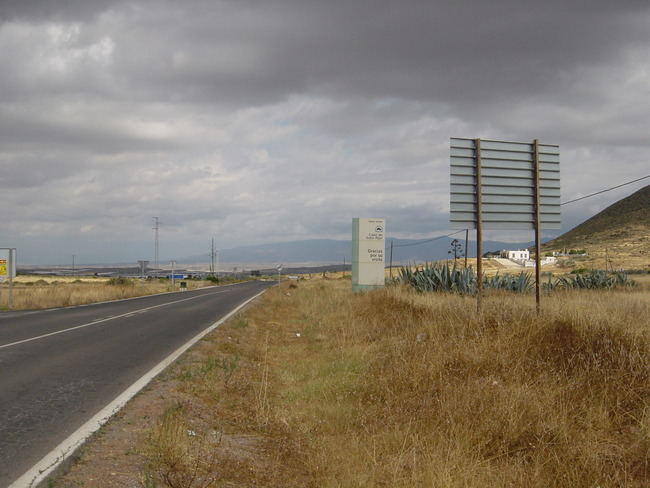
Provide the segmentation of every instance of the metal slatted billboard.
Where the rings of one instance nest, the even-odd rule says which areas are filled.
[[[511,142],[480,139],[451,138],[450,215],[451,229],[476,229],[477,211],[479,203],[482,229],[512,230],[531,230],[535,228],[536,214],[536,160],[538,165],[540,225],[542,229],[561,229],[559,145]],[[481,188],[479,201],[477,187]],[[476,177],[480,172],[480,182]]]

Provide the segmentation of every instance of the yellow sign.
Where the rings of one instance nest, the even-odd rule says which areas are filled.
[[[6,276],[7,274],[7,260],[3,259],[0,259],[0,276]]]

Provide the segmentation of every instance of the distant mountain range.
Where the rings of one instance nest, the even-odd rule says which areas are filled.
[[[351,241],[319,239],[321,240],[307,240],[245,246],[219,251],[219,263],[244,263],[270,266],[276,263],[293,264],[342,264],[351,262]],[[434,241],[399,239],[387,238],[386,243],[386,265],[390,259],[391,241],[393,245],[393,263],[397,264],[413,261],[417,262],[446,259],[454,256],[449,254],[452,238],[445,237]],[[514,249],[530,247],[531,242],[518,243],[494,241],[483,241],[483,248],[484,252],[506,249]],[[206,256],[195,256],[180,260],[183,264],[206,263]],[[475,257],[476,251],[475,241],[470,240],[468,244],[469,252],[468,257]],[[464,239],[458,239],[464,250],[465,244]]]

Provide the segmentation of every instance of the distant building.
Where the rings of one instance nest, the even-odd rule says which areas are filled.
[[[500,257],[508,259],[515,261],[526,261],[530,259],[530,252],[527,250],[501,250]]]

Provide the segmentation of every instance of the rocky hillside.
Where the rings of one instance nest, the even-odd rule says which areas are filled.
[[[604,267],[605,255],[609,258],[608,266],[615,267],[646,269],[650,263],[650,185],[649,185],[622,199],[608,207],[568,232],[546,243],[542,247],[544,251],[553,251],[565,249],[586,249],[591,257],[591,263],[584,263],[596,267]]]

